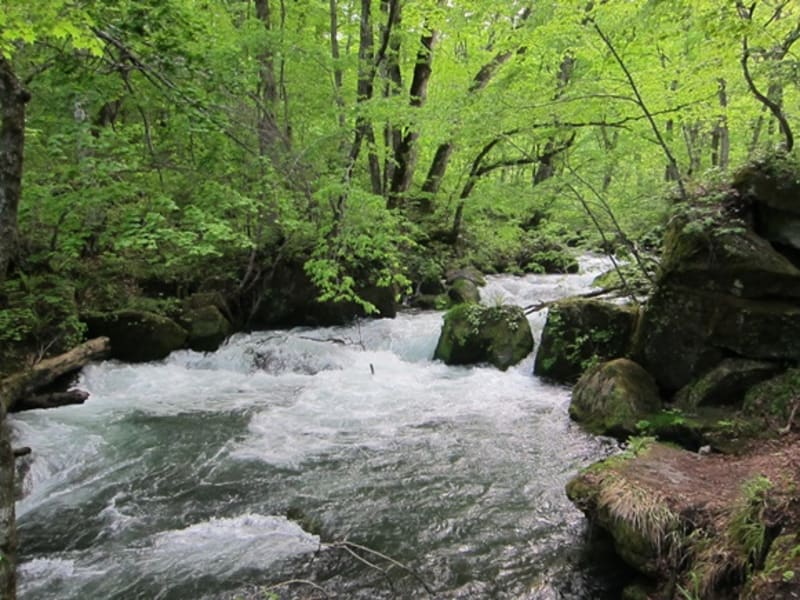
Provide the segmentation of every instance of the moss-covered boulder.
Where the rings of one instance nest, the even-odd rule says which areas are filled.
[[[728,294],[659,285],[643,312],[636,334],[633,355],[649,370],[664,389],[674,392],[711,370],[724,358],[732,355],[761,360],[800,361],[800,304],[770,299],[748,299]]]
[[[588,299],[569,299],[554,304],[550,307],[534,365],[534,374],[560,382],[574,382],[591,365],[614,358],[624,357],[629,354],[638,311],[636,307],[624,306]]]
[[[187,346],[193,350],[200,351],[215,351],[231,333],[231,325],[216,306],[209,305],[185,311],[182,317],[182,322],[188,333]]]
[[[447,292],[450,300],[452,304],[471,303],[480,303],[480,294],[478,288],[474,282],[468,279],[460,278],[452,282]]]
[[[157,314],[144,311],[123,310],[113,312],[89,315],[85,320],[87,324],[89,337],[108,336],[111,341],[111,357],[130,362],[143,362],[163,359],[171,352],[183,347],[187,339],[187,331],[171,319]]]
[[[725,214],[720,206],[711,205],[693,207],[675,216],[671,221],[665,237],[659,284],[733,295],[744,298],[800,298],[800,271],[782,254],[775,250],[768,241],[749,228],[747,223]]]
[[[461,268],[453,268],[446,271],[446,283],[451,286],[456,280],[463,279],[470,281],[477,286],[484,286],[486,283],[484,276],[481,271],[474,267],[465,267]]]
[[[579,264],[575,257],[573,252],[557,239],[540,235],[532,231],[524,240],[520,249],[514,259],[517,267],[525,273],[545,273],[549,274],[570,273],[577,273],[579,269]]]
[[[751,202],[761,204],[800,215],[800,174],[797,163],[788,155],[779,153],[772,156],[760,158],[740,168],[733,176],[732,186],[742,198]]]
[[[745,394],[752,386],[773,376],[781,370],[780,365],[770,362],[738,358],[729,358],[721,361],[717,366],[697,380],[680,389],[673,400],[675,404],[685,410],[694,410],[702,406],[740,406]]]
[[[637,432],[637,424],[650,414],[658,412],[662,405],[658,389],[653,379],[641,366],[630,360],[621,358],[594,366],[585,373],[574,387],[569,412],[570,416],[591,432],[603,435],[610,435],[623,440]]]
[[[477,304],[461,304],[451,309],[445,314],[443,328],[434,355],[435,359],[441,360],[450,365],[461,365],[481,363],[489,363],[503,370],[519,362],[533,350],[534,342],[530,327],[522,309],[516,306],[485,307]]]

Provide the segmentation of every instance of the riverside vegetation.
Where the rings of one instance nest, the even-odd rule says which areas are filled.
[[[93,337],[112,339],[97,355],[135,361],[160,359],[179,347],[211,351],[234,331],[308,324],[338,324],[363,315],[393,317],[400,303],[440,308],[478,298],[479,272],[573,272],[575,248],[622,253],[629,263],[608,276],[633,299],[628,308],[575,300],[554,306],[536,360],[536,373],[572,383],[589,366],[591,371],[578,385],[573,413],[597,433],[653,435],[691,447],[731,452],[755,432],[792,430],[796,407],[797,314],[797,172],[793,152],[797,84],[798,7],[788,2],[561,2],[548,4],[420,1],[249,2],[123,0],[107,3],[52,1],[5,6],[0,23],[0,376],[17,376]],[[445,321],[454,325],[459,310],[470,325],[442,339],[440,356],[459,347],[490,321],[521,338],[507,348],[483,339],[480,353],[452,361],[492,359],[505,368],[533,346],[514,307],[458,308]],[[768,589],[774,578],[756,586],[768,563],[791,585],[792,540],[769,535],[761,550],[790,547],[782,556],[752,558],[721,589]],[[644,403],[619,381],[620,364],[603,364],[606,359],[633,359],[654,379],[641,387],[658,392]],[[13,531],[1,540],[4,594],[13,597]],[[624,426],[592,417],[612,401],[626,403]],[[683,564],[671,590],[692,590]],[[1,440],[5,476],[14,468],[9,444]],[[659,250],[664,235],[664,253],[658,271],[647,253]],[[599,405],[595,387],[612,390]],[[5,384],[3,405],[15,404]],[[781,486],[771,478],[770,499]],[[13,510],[0,519],[13,524]]]

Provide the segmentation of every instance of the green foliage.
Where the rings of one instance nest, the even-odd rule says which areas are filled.
[[[743,486],[737,508],[730,521],[729,532],[734,542],[738,545],[739,549],[751,564],[758,564],[762,559],[766,541],[765,537],[766,533],[765,512],[768,505],[768,493],[773,487],[771,481],[765,477],[759,476],[746,482]]]
[[[652,415],[645,420],[640,420],[636,425],[637,429],[643,433],[651,435],[655,434],[660,430],[683,426],[687,423],[687,418],[681,410],[676,408],[669,408]]]
[[[643,112],[649,110],[691,189],[706,169],[719,180],[730,167],[775,146],[780,136],[745,85],[739,61],[743,34],[757,55],[751,63],[758,86],[779,91],[794,126],[798,94],[794,63],[769,51],[792,32],[798,9],[790,4],[773,20],[761,4],[748,22],[733,7],[710,1],[596,3],[590,10],[578,0],[545,4],[525,16],[514,7],[461,0],[444,5],[434,0],[406,3],[384,61],[376,71],[370,98],[357,94],[357,81],[366,72],[359,56],[360,16],[345,3],[338,3],[338,56],[332,55],[329,6],[308,0],[287,3],[267,24],[259,20],[251,3],[212,0],[199,7],[184,0],[129,0],[95,3],[38,0],[8,3],[0,13],[0,51],[32,92],[26,123],[27,143],[19,223],[23,251],[28,260],[45,261],[75,285],[79,303],[112,305],[155,280],[178,296],[222,279],[230,290],[258,289],[252,279],[267,278],[277,262],[302,259],[323,300],[354,301],[369,311],[375,308],[360,295],[369,286],[390,287],[402,294],[412,280],[440,277],[444,264],[471,264],[486,272],[569,272],[577,267],[568,245],[600,246],[600,228],[612,243],[623,234],[637,240],[664,223],[672,181],[664,181],[665,157]],[[396,136],[409,136],[409,186],[399,195],[408,203],[402,211],[387,209],[392,170],[399,167]],[[410,95],[421,35],[438,32],[425,99]],[[47,310],[17,305],[3,309],[6,337],[22,337]],[[432,160],[444,143],[453,150],[436,192],[421,192]],[[644,107],[591,25],[595,23],[612,40],[636,82]],[[714,162],[713,140],[724,123],[730,142],[730,164]],[[373,48],[378,49],[386,14],[373,2]],[[448,238],[458,204],[464,208],[459,240]],[[715,226],[717,235],[738,224],[707,222],[702,214],[689,227]],[[564,185],[574,186],[589,199],[584,207]],[[430,200],[430,211],[414,211],[418,199]],[[354,146],[356,124],[370,131]],[[720,104],[720,82],[725,84],[726,103]],[[402,84],[390,77],[395,62]]]
[[[8,363],[24,354],[33,362],[50,352],[63,351],[80,342],[85,331],[85,326],[78,318],[74,287],[65,279],[52,274],[27,275],[21,272],[18,277],[4,282],[0,288],[0,323],[0,371],[3,367],[14,368]]]
[[[351,195],[349,208],[343,220],[329,225],[326,233],[318,240],[312,256],[305,264],[306,272],[321,291],[320,301],[356,302],[369,314],[377,310],[373,304],[361,298],[358,288],[367,286],[388,287],[401,292],[410,292],[410,281],[406,274],[403,259],[404,254],[414,247],[414,241],[403,233],[403,218],[398,214],[385,212],[381,198],[367,194]],[[333,193],[340,191],[334,188],[326,192]]]

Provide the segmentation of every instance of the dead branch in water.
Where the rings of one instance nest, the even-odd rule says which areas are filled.
[[[526,306],[523,309],[526,315],[543,310],[559,302],[575,299],[585,299],[597,297],[617,291],[621,290],[623,286],[613,286],[585,293],[543,302]]]
[[[81,368],[91,361],[107,357],[110,351],[110,340],[106,337],[100,337],[85,342],[63,354],[50,358],[42,360],[31,368],[10,376],[0,382],[0,400],[6,411],[13,410],[15,404],[21,400],[31,395],[37,390],[51,383],[61,376]]]

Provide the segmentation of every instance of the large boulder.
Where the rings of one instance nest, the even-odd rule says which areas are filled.
[[[183,347],[187,339],[187,331],[171,319],[151,312],[131,310],[123,310],[106,313],[89,315],[85,320],[87,324],[89,337],[107,336],[111,341],[111,357],[130,362],[143,362],[163,359],[171,352]]]
[[[447,292],[450,300],[452,304],[471,303],[480,303],[480,294],[477,285],[471,280],[463,278],[459,278],[452,282]]]
[[[476,267],[464,267],[462,268],[456,268],[448,269],[446,273],[446,282],[449,286],[458,280],[463,279],[473,282],[476,286],[484,286],[486,283],[484,276]]]
[[[189,310],[183,313],[182,318],[183,323],[188,331],[187,346],[193,350],[200,351],[215,351],[231,333],[232,328],[230,323],[216,306],[209,305]]]
[[[800,361],[800,269],[752,229],[746,214],[748,205],[736,191],[729,191],[718,202],[681,205],[668,227],[657,286],[645,308],[636,335],[634,355],[655,377],[658,383],[668,392],[674,392],[702,376],[718,365],[723,358],[732,356],[759,360]],[[761,186],[755,184],[745,194],[754,195]]]
[[[747,391],[756,384],[778,373],[781,367],[777,363],[738,358],[729,358],[721,361],[717,366],[697,380],[680,389],[674,399],[675,404],[686,410],[695,411],[698,407],[709,406],[736,406],[740,405]]]
[[[637,331],[634,355],[654,376],[660,385],[668,391],[674,392],[715,367],[724,357],[732,355],[762,360],[800,360],[800,304],[770,299],[751,300],[733,295],[680,287],[660,285],[647,304]]]
[[[671,220],[665,237],[659,285],[677,286],[747,298],[800,298],[800,270],[766,240],[761,237],[744,222],[728,216],[711,207],[694,207],[678,215]]]
[[[443,328],[433,358],[441,360],[450,365],[461,365],[487,362],[503,370],[519,362],[533,350],[534,342],[529,324],[522,309],[516,306],[485,307],[477,304],[461,304],[451,309],[445,314]]]
[[[602,435],[610,435],[622,440],[637,432],[637,424],[651,414],[658,412],[662,405],[658,389],[652,377],[639,365],[628,359],[620,358],[593,367],[586,372],[574,387],[569,412],[570,416],[590,432]]]
[[[550,307],[534,366],[534,374],[560,382],[573,382],[592,364],[628,355],[638,312],[636,307],[618,305],[591,299],[568,299],[554,304]]]

